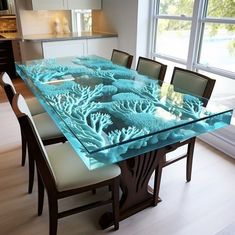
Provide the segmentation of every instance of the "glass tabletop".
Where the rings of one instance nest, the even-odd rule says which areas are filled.
[[[17,72],[33,92],[58,126],[89,169],[93,169],[108,164],[120,161],[181,141],[229,125],[232,115],[232,109],[217,103],[209,102],[201,97],[197,97],[175,88],[171,85],[139,74],[135,71],[114,64],[110,61],[96,56],[88,56],[86,57],[72,57],[27,61],[21,64],[16,63]]]

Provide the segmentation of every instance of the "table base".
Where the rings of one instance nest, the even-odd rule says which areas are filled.
[[[118,163],[121,169],[121,175],[120,186],[122,190],[122,196],[120,202],[120,214],[119,219],[122,220],[150,206],[156,206],[160,200],[158,196],[160,187],[160,183],[162,170],[162,165],[165,152],[163,149],[160,149],[132,158],[126,160]],[[100,222],[101,229],[105,229],[113,224],[112,213],[108,212],[101,216],[99,223]],[[154,188],[152,190],[149,184],[149,180],[155,170]]]

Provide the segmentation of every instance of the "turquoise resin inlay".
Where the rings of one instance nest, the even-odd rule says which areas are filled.
[[[180,141],[226,126],[231,122],[232,110],[221,105],[209,103],[205,108],[202,104],[207,102],[202,98],[174,91],[174,86],[140,75],[136,72],[114,64],[110,61],[94,56],[77,58],[73,57],[32,61],[16,65],[17,71],[30,87],[60,128],[89,169],[93,169],[108,164],[116,162]]]

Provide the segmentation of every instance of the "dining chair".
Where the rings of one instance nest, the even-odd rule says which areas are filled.
[[[211,96],[216,80],[210,78],[202,74],[185,69],[177,67],[175,67],[173,71],[171,82],[171,84],[173,84],[175,88],[175,90],[180,89],[180,91],[185,91],[191,94],[205,98],[204,102],[203,100],[203,105],[205,106],[207,105],[207,101]]]
[[[31,142],[29,147],[34,153],[38,176],[38,215],[40,216],[43,210],[44,190],[46,189],[49,207],[49,227],[50,235],[55,235],[57,232],[58,219],[99,206],[112,202],[114,227],[116,231],[119,227],[119,181],[121,171],[118,165],[113,164],[89,171],[81,159],[74,151],[68,142],[44,147],[33,119],[22,95],[16,94],[13,99],[12,107],[18,119],[25,136]],[[99,188],[107,185],[111,190],[111,198],[97,201],[71,209],[59,212],[58,208],[58,201],[65,198],[95,189]]]
[[[33,99],[26,99],[28,107],[29,107],[30,111],[30,113],[32,109],[32,113],[35,124],[37,127],[40,135],[45,146],[46,145],[62,142],[65,142],[66,140],[65,136],[64,136],[54,123],[49,116],[35,98]],[[12,102],[13,98],[16,93],[16,90],[10,78],[7,73],[2,73],[0,77],[0,84],[4,90],[8,99],[10,104],[12,104]],[[32,158],[29,156],[33,154],[28,151],[28,152],[29,166],[29,181],[28,192],[31,193],[33,188],[34,176],[34,162]],[[21,165],[23,166],[25,165],[27,145],[31,144],[27,142],[22,129],[19,131],[21,132],[22,150],[22,158]],[[44,112],[39,112],[42,111]]]
[[[16,92],[15,86],[14,86],[12,81],[8,74],[6,72],[2,72],[0,76],[0,84],[4,89],[8,99],[10,102],[10,104],[12,100],[14,95]],[[32,115],[34,115],[46,112],[45,110],[40,104],[37,100],[36,97],[29,97],[31,98],[27,98],[26,101],[28,105]],[[9,86],[9,87],[7,86],[8,84]]]
[[[215,84],[215,80],[208,77],[199,73],[180,68],[175,67],[173,71],[171,82],[174,86],[174,89],[177,91],[188,93],[208,99],[210,98]],[[182,159],[186,158],[186,179],[188,183],[191,180],[193,157],[195,142],[196,138],[194,137],[181,142],[174,144],[169,145],[166,150],[166,154],[171,152],[182,146],[187,146],[187,150],[185,154],[176,157],[172,159],[167,160],[165,155],[163,167],[165,167],[178,161]],[[207,106],[207,100],[203,101],[203,106]]]
[[[152,77],[159,80],[163,81],[164,79],[167,67],[168,66],[159,62],[158,61],[143,57],[139,57],[136,69],[136,71],[140,74]]]
[[[126,52],[114,49],[113,50],[111,58],[111,61],[115,64],[117,64],[123,66],[127,68],[131,68],[133,58],[134,57]]]

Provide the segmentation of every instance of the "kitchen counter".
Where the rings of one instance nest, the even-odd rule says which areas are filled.
[[[18,33],[11,32],[7,32],[3,33],[0,32],[0,40],[21,40],[25,41],[44,42],[54,41],[71,40],[86,39],[97,38],[101,38],[116,37],[119,35],[112,33],[107,33],[87,32],[76,33],[64,34],[42,34],[26,35],[22,38]]]
[[[113,37],[117,37],[119,35],[112,33],[108,33],[90,32],[83,32],[79,33],[61,34],[45,34],[29,35],[25,35],[23,38],[24,41],[44,42],[56,41],[73,40],[84,39],[103,38]]]
[[[0,33],[0,41],[13,40],[21,40],[21,36],[17,33],[13,33],[7,32],[9,33]]]
[[[16,19],[16,16],[14,15],[0,15],[0,20],[3,19]]]

